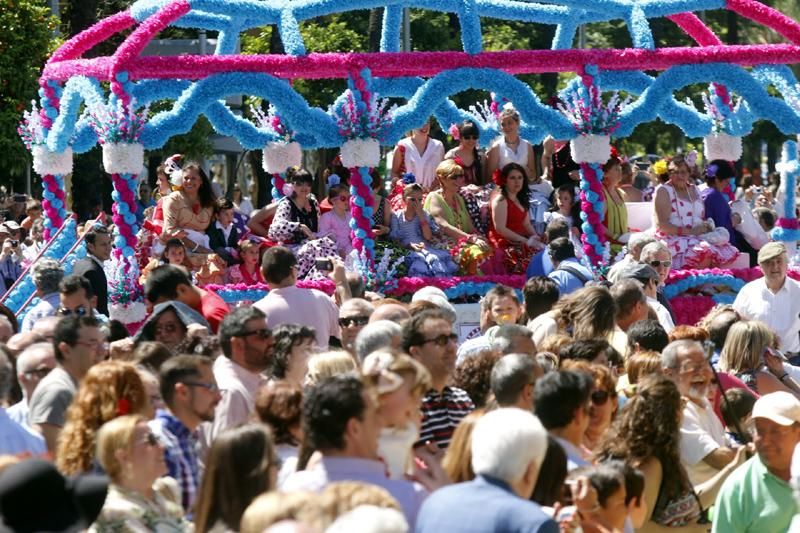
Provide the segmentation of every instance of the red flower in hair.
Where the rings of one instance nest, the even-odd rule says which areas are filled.
[[[616,147],[612,145],[611,144],[610,151],[610,158],[615,159],[619,159],[619,153]]]
[[[502,173],[502,171],[498,168],[493,172],[492,179],[495,184],[499,187],[501,187],[505,185],[505,178]]]
[[[125,398],[120,398],[117,403],[117,416],[123,416],[129,414],[131,409],[130,401]]]

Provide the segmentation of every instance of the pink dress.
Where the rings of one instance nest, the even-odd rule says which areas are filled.
[[[337,250],[340,256],[345,257],[353,249],[350,234],[351,230],[349,224],[351,218],[349,213],[346,213],[344,217],[340,217],[332,210],[321,215],[318,235],[323,236],[329,233],[336,242]]]
[[[668,235],[656,230],[656,236],[666,243],[672,255],[672,269],[694,268],[704,263],[710,257],[714,265],[719,266],[733,261],[738,255],[738,250],[729,243],[722,245],[714,245],[702,240],[700,236],[688,235]],[[675,190],[671,184],[667,183],[658,187],[663,188],[668,192],[671,206],[670,224],[689,230],[696,225],[705,220],[704,203],[697,188],[693,185],[689,185],[689,196],[691,200],[679,199]],[[658,189],[653,197],[657,196]]]

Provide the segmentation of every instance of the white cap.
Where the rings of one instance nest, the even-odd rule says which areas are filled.
[[[428,297],[433,295],[438,296],[447,301],[447,297],[444,291],[438,287],[432,286],[426,286],[416,292],[412,297],[412,302],[422,300],[434,302]]]
[[[753,408],[752,414],[752,418],[765,418],[783,426],[789,426],[800,421],[800,400],[790,393],[781,391],[771,393],[760,397],[756,402]]]

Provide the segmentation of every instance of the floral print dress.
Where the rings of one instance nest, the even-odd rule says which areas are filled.
[[[153,500],[148,500],[141,495],[112,483],[109,487],[107,496],[100,514],[88,531],[92,533],[165,533],[190,532],[194,531],[193,525],[184,518],[184,510],[181,503],[180,490],[175,480],[168,477],[157,479],[153,486]]]

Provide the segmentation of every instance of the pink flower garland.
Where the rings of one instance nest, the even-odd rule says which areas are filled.
[[[112,220],[120,234],[125,240],[126,246],[134,250],[136,249],[137,239],[130,224],[125,221],[124,214],[120,214],[119,207],[120,203],[124,203],[128,208],[128,213],[135,215],[136,211],[136,204],[134,192],[130,188],[128,184],[129,180],[117,173],[111,175],[114,190],[118,192],[121,201],[113,203],[112,208]],[[116,247],[113,252],[114,256],[118,258],[123,254],[123,249]]]
[[[598,241],[601,245],[607,241],[605,230],[602,223],[601,213],[595,210],[595,206],[587,199],[587,191],[581,190],[580,194],[581,204],[581,211],[587,214],[587,221],[592,227]],[[580,163],[582,179],[588,183],[589,190],[595,193],[599,198],[598,202],[602,202],[604,195],[600,177],[597,172],[600,166],[586,163]],[[602,255],[598,253],[596,243],[589,242],[589,236],[585,232],[581,237],[583,244],[584,253],[588,256],[592,263],[596,265],[603,261]]]
[[[64,221],[59,210],[47,199],[42,199],[42,206],[46,219],[50,220],[52,225],[52,233],[50,228],[45,227],[43,231],[43,236],[45,241],[49,241],[52,235],[62,226]],[[60,188],[55,176],[51,175],[46,175],[42,177],[44,189],[49,191],[65,205],[65,191]]]

